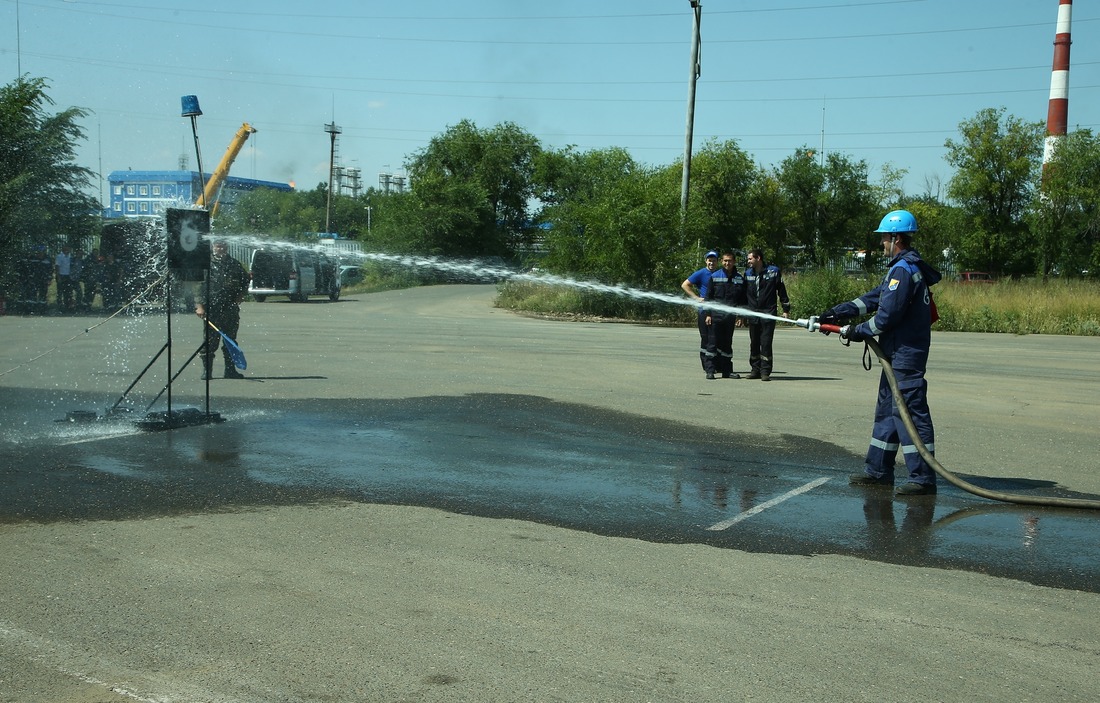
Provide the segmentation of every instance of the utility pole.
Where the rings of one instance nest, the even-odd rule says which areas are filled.
[[[821,138],[819,152],[819,164],[823,169],[824,165],[825,155],[825,150],[824,146],[825,142],[825,115],[826,105],[825,101],[826,99],[823,95],[822,114]]]
[[[690,77],[686,127],[685,148],[683,166],[681,202],[681,211],[682,219],[686,217],[689,195],[690,169],[691,162],[696,84],[698,78],[701,74],[701,69],[699,56],[700,48],[701,0],[689,0],[693,13],[693,28]]]
[[[21,58],[21,39],[20,16],[20,7],[19,0],[16,0],[16,28],[17,50],[17,79],[22,79]]]
[[[333,123],[327,123],[324,128],[326,133],[330,134],[330,164],[326,211],[325,231],[326,235],[331,233],[330,224],[334,182],[336,136],[341,133],[341,129]]]

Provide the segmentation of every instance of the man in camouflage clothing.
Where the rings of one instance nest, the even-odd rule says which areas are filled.
[[[250,277],[239,262],[228,254],[228,247],[225,241],[215,241],[212,245],[212,252],[209,273],[209,285],[203,284],[195,307],[196,315],[207,320],[236,342],[240,321],[240,304],[247,293]],[[202,379],[212,378],[213,363],[221,338],[217,331],[206,324],[203,354],[204,371]],[[229,352],[223,345],[224,377],[228,379],[240,379],[245,378],[235,367]]]

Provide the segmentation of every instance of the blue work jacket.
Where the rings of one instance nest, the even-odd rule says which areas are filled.
[[[880,285],[856,299],[835,307],[839,317],[855,317],[873,313],[873,317],[859,324],[855,331],[865,336],[877,336],[882,350],[896,368],[925,370],[930,345],[933,303],[930,287],[941,280],[941,274],[925,262],[916,250],[908,249],[891,260],[888,270]]]

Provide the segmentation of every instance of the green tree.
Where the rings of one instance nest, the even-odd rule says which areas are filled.
[[[321,232],[326,230],[326,216],[329,212],[328,183],[322,181],[313,189],[301,193],[294,215],[297,220],[294,225],[298,237],[305,232]],[[329,221],[327,225],[329,229],[339,230],[340,226],[338,222]],[[334,197],[332,202],[338,202],[339,198]]]
[[[904,179],[908,172],[906,169],[896,167],[888,162],[881,167],[881,178],[879,182],[871,186],[872,196],[883,213],[896,209],[905,198],[905,194],[902,186]]]
[[[965,214],[960,208],[943,203],[928,194],[899,205],[911,212],[917,220],[918,232],[914,239],[914,246],[921,254],[922,258],[935,268],[941,269],[950,263],[950,255],[966,218]]]
[[[1029,222],[1035,235],[1038,260],[1037,270],[1044,278],[1057,271],[1072,276],[1085,269],[1090,269],[1092,254],[1100,242],[1100,136],[1094,135],[1088,130],[1076,130],[1060,140],[1050,161],[1040,173],[1040,183],[1035,189],[1038,196],[1032,201]]]
[[[301,193],[260,188],[241,195],[232,206],[221,208],[214,224],[218,230],[240,233],[264,234],[285,237],[293,237],[300,234],[298,214],[304,201]]]
[[[534,170],[541,148],[537,139],[514,124],[507,121],[488,130],[480,130],[470,120],[464,120],[431,140],[428,147],[414,155],[408,166],[414,196],[443,221],[424,230],[425,235],[447,238],[433,240],[430,247],[436,251],[468,255],[506,255],[529,240],[531,231],[528,206],[535,193]]]
[[[802,247],[808,261],[816,261],[818,244],[821,227],[821,197],[825,187],[825,171],[814,158],[813,152],[803,148],[783,160],[774,172],[784,198],[787,204],[789,227],[794,240],[790,244]]]
[[[871,225],[880,209],[876,190],[869,184],[867,164],[838,153],[829,153],[821,165],[814,158],[814,152],[804,148],[782,161],[776,172],[776,179],[788,204],[790,229],[797,243],[804,248],[806,261],[822,266],[838,256],[844,249],[855,247],[866,248],[869,243],[867,233],[874,229]]]
[[[743,244],[745,249],[759,248],[764,251],[766,260],[788,269],[794,261],[787,244],[798,244],[791,231],[795,218],[783,189],[775,173],[761,171],[753,181],[750,193],[752,206],[745,226],[747,234]]]
[[[821,198],[821,234],[818,246],[818,262],[823,263],[836,259],[845,249],[858,248],[866,249],[878,244],[879,238],[871,232],[883,214],[875,188],[870,185],[867,164],[864,160],[854,161],[848,156],[834,152],[828,154],[825,160],[825,179],[826,189]]]
[[[668,289],[682,281],[680,263],[682,253],[679,184],[662,171],[649,169],[638,164],[621,148],[613,148],[582,153],[570,149],[544,162],[542,174],[550,179],[541,186],[550,201],[543,214],[552,227],[546,235],[547,257],[544,263],[550,270],[649,289]]]
[[[754,186],[760,174],[751,157],[733,140],[724,141],[710,140],[692,158],[690,207],[699,209],[704,229],[702,241],[711,246],[740,249],[745,248],[745,240],[750,233],[749,226],[754,208],[753,198]],[[682,162],[672,168],[682,175]]]
[[[948,139],[946,160],[957,170],[948,185],[948,196],[959,204],[968,216],[970,232],[959,244],[959,259],[961,264],[997,273],[1023,273],[1033,271],[1035,251],[1029,236],[1025,215],[1033,196],[1035,171],[1039,166],[1042,149],[1043,124],[1039,122],[1028,123],[1006,114],[1004,109],[987,108],[960,124],[960,140]]]
[[[560,150],[544,150],[537,158],[534,173],[535,196],[548,206],[588,201],[596,197],[602,191],[639,167],[625,149],[618,147],[579,152],[572,145]]]
[[[94,227],[97,204],[88,193],[94,173],[75,164],[75,145],[85,136],[77,121],[88,114],[83,109],[72,107],[52,115],[48,111],[53,102],[47,94],[45,79],[20,78],[0,89],[0,269],[3,273],[0,288],[12,291],[14,284],[15,260],[30,243],[61,235],[78,238],[90,233]]]
[[[424,215],[419,201],[410,191],[371,195],[372,217],[370,233],[363,241],[363,246],[370,250],[391,253],[429,253],[424,250],[426,243],[421,233],[425,230]]]

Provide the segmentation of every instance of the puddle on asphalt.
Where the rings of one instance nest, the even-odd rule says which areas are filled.
[[[848,488],[845,477],[863,457],[813,438],[708,432],[705,444],[694,426],[526,396],[486,394],[450,397],[272,402],[218,400],[222,423],[161,432],[138,432],[130,422],[55,423],[68,407],[97,407],[85,397],[39,398],[26,395],[1,411],[0,450],[8,489],[0,497],[0,522],[141,518],[169,514],[345,500],[426,506],[482,516],[524,519],[602,534],[669,542],[694,542],[758,552],[800,554],[842,553],[891,562],[965,569],[1092,591],[1100,588],[1097,516],[1079,512],[994,504],[947,487],[937,496],[897,501],[890,492]],[[725,529],[707,530],[746,513],[748,517]],[[825,478],[829,480],[800,494],[798,488]],[[18,413],[19,407],[39,407],[39,412]]]

